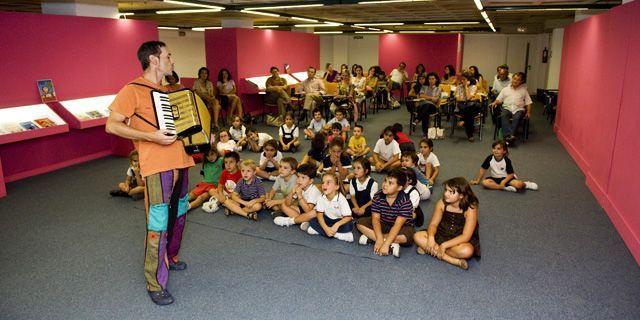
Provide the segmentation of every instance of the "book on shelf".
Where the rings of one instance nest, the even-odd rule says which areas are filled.
[[[1,123],[0,126],[0,130],[4,131],[5,134],[19,132],[24,131],[24,129],[17,123]]]
[[[48,118],[43,118],[39,119],[35,119],[34,121],[39,127],[44,128],[55,126],[56,126],[56,123],[52,120]]]
[[[88,116],[93,119],[103,118],[104,116],[105,115],[96,110],[91,110],[93,111],[88,111],[86,112],[87,116]]]
[[[39,128],[36,124],[30,121],[23,121],[25,122],[20,122],[19,125],[25,130],[35,130]]]
[[[46,79],[42,80],[37,80],[37,86],[39,94],[43,103],[45,103],[57,101],[57,99],[53,84],[51,79]]]

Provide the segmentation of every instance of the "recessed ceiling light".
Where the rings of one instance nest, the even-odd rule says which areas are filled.
[[[433,1],[431,0],[389,0],[385,1],[362,1],[357,3],[360,4],[381,4],[392,3],[411,2],[420,2]]]
[[[319,21],[315,19],[311,19],[299,17],[291,16],[293,17],[288,17],[291,19],[300,21],[311,22],[317,22]]]
[[[253,7],[249,8],[245,8],[245,10],[266,10],[281,9],[296,8],[300,8],[315,7],[324,6],[324,4],[306,4],[302,5],[291,5],[273,6]]]
[[[399,33],[406,34],[420,34],[435,33],[435,31],[417,30],[407,30],[403,31],[399,31]]]
[[[275,17],[280,17],[280,15],[278,14],[268,13],[256,11],[246,10],[241,10],[240,12],[249,14],[260,15]]]
[[[424,25],[465,25],[474,24],[478,24],[481,22],[475,21],[451,21],[447,22],[425,22]]]
[[[215,12],[219,12],[222,10],[220,9],[187,9],[185,10],[166,10],[156,11],[156,14],[175,14],[194,13],[202,13]]]
[[[498,9],[495,11],[502,12],[513,12],[542,11],[574,11],[585,10],[589,10],[589,8],[534,8],[528,9],[513,8],[509,9]]]
[[[354,26],[397,26],[404,25],[404,23],[357,23],[359,24],[354,24]]]
[[[223,28],[221,27],[193,27],[195,28],[191,28],[191,30],[196,31],[214,30],[218,30]]]
[[[177,27],[168,27],[158,26],[157,29],[166,30],[179,30],[179,28]]]
[[[211,5],[196,3],[182,1],[172,0],[163,0],[163,2],[167,3],[183,5],[190,6],[200,7],[205,8],[218,9],[222,10],[226,9],[224,7]]]
[[[277,25],[261,25],[257,26],[254,26],[254,28],[264,29],[271,28],[279,28],[279,26]]]
[[[474,2],[478,10],[482,11],[483,10],[483,6],[480,0],[474,0]]]
[[[318,32],[314,32],[314,34],[341,34],[344,32],[340,31],[316,31]]]

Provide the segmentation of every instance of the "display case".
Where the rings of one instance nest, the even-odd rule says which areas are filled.
[[[109,114],[109,106],[114,101],[116,94],[110,95],[100,96],[50,103],[49,105],[57,112],[68,122],[70,127],[76,129],[84,129],[104,125]]]
[[[266,76],[262,76],[247,78],[244,79],[249,83],[249,87],[261,94],[264,94],[266,87],[266,82],[270,75]],[[286,80],[289,86],[295,85],[299,83],[295,78],[288,74],[280,74],[279,76]],[[307,78],[307,72],[298,72],[292,74],[301,81]]]
[[[70,131],[67,123],[46,104],[31,105],[5,108],[0,109],[0,144],[5,144],[25,140],[51,135],[57,134]]]

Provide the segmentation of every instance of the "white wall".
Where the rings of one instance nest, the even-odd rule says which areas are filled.
[[[179,31],[169,30],[159,30],[159,40],[165,42],[171,53],[174,61],[176,74],[177,72],[180,77],[192,78],[196,78],[198,69],[201,67],[206,66],[204,32],[190,31],[186,31],[186,36],[179,36]]]
[[[496,67],[506,63],[510,68],[510,72],[524,72],[526,53],[526,46],[529,42],[529,68],[527,76],[527,82],[530,93],[535,93],[537,88],[546,88],[548,64],[542,63],[542,52],[545,47],[549,48],[549,34],[543,34],[525,35],[511,34],[465,34],[464,39],[463,68],[473,65],[476,65],[491,85],[492,79],[496,72]]]
[[[558,28],[553,30],[551,37],[551,43],[549,53],[549,68],[548,72],[546,88],[549,89],[558,89],[560,72],[560,68],[562,52],[563,42],[563,38],[564,28]]]
[[[324,68],[326,62],[333,62],[334,68],[338,69],[341,64],[345,63],[349,65],[358,64],[362,65],[366,71],[368,67],[378,64],[378,55],[379,35],[364,35],[359,39],[355,39],[353,34],[351,35],[326,35],[320,37],[320,54],[321,68]]]

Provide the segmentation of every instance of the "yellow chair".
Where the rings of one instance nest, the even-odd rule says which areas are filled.
[[[325,85],[325,90],[327,95],[338,95],[339,93],[338,87],[338,83],[330,82],[326,82],[325,80],[324,87]]]

